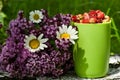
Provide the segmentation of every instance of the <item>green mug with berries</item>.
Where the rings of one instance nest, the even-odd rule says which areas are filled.
[[[81,77],[88,78],[96,78],[106,76],[107,73],[109,68],[109,64],[110,48],[110,40],[111,28],[111,24],[110,17],[104,14],[102,11],[98,10],[91,10],[90,12],[82,14],[80,14],[72,16],[72,21],[73,21],[75,26],[77,26],[78,30],[78,35],[79,39],[76,42],[73,48],[73,54],[74,66],[76,74]]]

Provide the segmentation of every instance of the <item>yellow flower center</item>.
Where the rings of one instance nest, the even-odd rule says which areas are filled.
[[[38,20],[39,19],[39,15],[38,14],[34,14],[34,16],[33,16],[35,20]]]
[[[66,33],[64,33],[60,35],[60,38],[69,39],[70,38],[70,34]]]
[[[35,49],[39,47],[40,45],[40,43],[38,39],[33,39],[29,42],[29,46],[33,49]]]

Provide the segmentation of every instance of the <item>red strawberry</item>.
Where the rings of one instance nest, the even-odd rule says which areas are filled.
[[[77,20],[77,18],[74,14],[71,19],[72,19],[72,21],[76,22]]]
[[[102,23],[102,19],[97,19],[96,23]]]
[[[84,19],[89,19],[90,18],[88,13],[84,13],[83,16]]]
[[[97,18],[100,19],[104,19],[105,15],[103,12],[99,12],[98,14],[97,12]]]
[[[76,14],[77,19],[79,20],[83,18],[83,15],[82,14],[78,14],[77,16]]]
[[[97,19],[95,18],[90,18],[89,21],[91,23],[96,23],[97,21]]]
[[[96,13],[102,12],[100,10],[96,10]]]
[[[85,23],[89,23],[89,19],[84,19],[80,22]]]
[[[89,16],[92,18],[96,18],[97,14],[95,10],[91,10],[89,13]]]

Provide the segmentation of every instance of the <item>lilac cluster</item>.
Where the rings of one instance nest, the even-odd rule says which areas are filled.
[[[14,77],[21,78],[27,77],[46,76],[53,76],[57,77],[61,75],[67,71],[73,66],[72,61],[72,54],[70,50],[71,45],[72,45],[70,41],[68,40],[62,39],[60,40],[56,38],[56,32],[61,24],[70,25],[71,15],[67,14],[66,15],[60,14],[57,15],[52,18],[49,18],[47,12],[47,11],[43,10],[43,9],[41,10],[44,15],[44,17],[42,20],[42,22],[37,25],[38,27],[33,23],[25,18],[24,18],[23,14],[23,10],[18,13],[18,17],[14,20],[11,21],[9,27],[8,31],[7,31],[9,35],[6,41],[6,43],[3,47],[1,51],[0,58],[0,69],[9,73],[10,75],[10,77]],[[43,33],[45,37],[49,39],[47,43],[46,41],[46,46],[47,44],[48,48],[38,52],[32,53],[28,50],[24,48],[24,41],[25,35],[27,35],[31,34],[31,33],[37,36]]]
[[[24,76],[23,71],[24,73],[24,62],[27,58],[27,56],[31,53],[26,51],[25,53],[24,46],[24,39],[26,34],[30,34],[26,32],[30,32],[27,30],[29,30],[33,27],[33,23],[29,22],[26,18],[23,17],[23,11],[19,11],[18,16],[16,19],[11,21],[9,25],[8,34],[9,35],[6,41],[6,43],[3,47],[0,55],[0,64],[1,62],[0,66],[1,64],[0,68],[4,71],[10,72],[8,73],[13,77],[19,77]]]
[[[63,39],[65,38],[61,39],[56,39],[55,42],[57,48],[61,50],[68,50],[71,44],[71,42],[67,39]]]
[[[40,75],[45,76],[43,75],[49,76],[51,75],[58,76],[64,73],[64,66],[67,64],[70,64],[68,63],[65,62],[68,61],[69,61],[71,57],[71,53],[67,52],[60,53],[62,52],[54,50],[49,54],[45,53],[46,52],[41,52],[41,54],[39,56],[35,54],[32,54],[31,57],[28,58],[26,65],[27,72],[28,76],[31,76],[29,77],[34,76],[38,76]],[[66,69],[70,69],[70,68],[72,65],[71,63],[69,68],[68,68]]]

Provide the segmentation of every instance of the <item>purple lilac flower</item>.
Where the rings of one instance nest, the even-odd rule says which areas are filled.
[[[29,57],[26,65],[26,67],[28,74],[30,77],[43,75],[50,74],[52,72],[52,68],[56,68],[53,66],[55,65],[51,63],[51,59],[49,55],[44,52],[40,55],[42,56],[35,55],[37,54],[32,54],[30,58]]]
[[[70,25],[71,17],[71,15],[69,14],[64,15],[66,14],[58,14],[54,16],[53,19],[55,21],[56,21],[58,26],[61,26],[63,24],[68,25],[66,26]]]
[[[65,38],[61,39],[56,39],[55,42],[57,48],[63,50],[69,50],[70,45],[71,47],[71,42],[67,39],[63,39]]]
[[[52,70],[54,71],[51,73],[55,76],[57,76],[61,75],[66,71],[70,69],[73,65],[74,64],[69,64],[72,62],[68,62],[72,60],[72,57],[70,52],[66,51],[61,52],[59,51],[54,50],[54,51],[51,52],[50,56],[52,57],[51,61],[55,63],[56,68]],[[65,71],[64,69],[65,67]],[[68,68],[67,69],[67,67],[68,67]]]
[[[52,75],[56,76],[57,78],[58,76],[63,74],[63,69],[55,69],[52,71]]]
[[[43,13],[44,17],[42,21],[42,23],[40,23],[40,26],[44,26],[42,25],[46,24],[47,21],[49,17],[47,11],[43,9],[41,9],[42,13]]]
[[[27,52],[27,54],[24,50],[24,38],[26,34],[26,31],[33,27],[30,21],[29,23],[23,16],[23,12],[21,10],[18,14],[18,18],[14,20],[11,21],[9,27],[8,32],[9,30],[9,36],[6,41],[6,45],[3,47],[0,57],[1,57],[0,59],[1,65],[3,70],[9,72],[11,76],[15,77],[15,75],[22,74],[17,72],[21,71],[20,72],[22,71],[23,72],[25,71],[20,68],[26,63],[23,62],[27,59],[27,55],[31,52]],[[15,68],[12,67],[17,67],[17,71]],[[20,76],[23,77],[23,75]],[[4,70],[3,68],[4,65]],[[29,34],[28,32],[27,34]],[[13,72],[14,71],[16,72]]]
[[[0,55],[0,63],[6,65],[9,63],[9,58],[11,57],[8,57],[12,55],[10,53],[9,55],[8,48],[9,47],[5,46],[2,48],[2,51]],[[3,53],[5,54],[2,54]]]
[[[42,34],[41,33],[40,29],[32,29],[31,31],[30,29],[30,34],[33,34],[38,37],[40,35],[38,34]]]
[[[45,25],[41,28],[41,32],[44,33],[45,37],[53,39],[55,39],[57,27],[57,25],[55,25],[53,19],[48,19]]]

